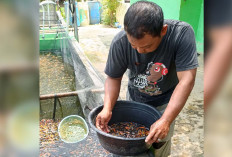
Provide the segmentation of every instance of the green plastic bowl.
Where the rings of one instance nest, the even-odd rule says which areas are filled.
[[[86,122],[81,116],[75,115],[71,115],[66,117],[59,123],[58,130],[59,136],[62,141],[66,143],[75,143],[79,142],[83,140],[88,136],[89,130],[88,126]]]

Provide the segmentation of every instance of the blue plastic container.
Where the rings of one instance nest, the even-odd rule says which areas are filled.
[[[77,21],[77,25],[80,26],[80,20],[79,15],[77,2],[75,2],[76,12],[77,18],[76,16]],[[69,2],[65,1],[64,4],[65,14],[67,18],[67,9],[69,6]],[[69,25],[72,25],[72,15],[71,17],[72,14],[70,10],[69,15]]]
[[[99,24],[100,22],[100,3],[98,2],[88,2],[89,13],[90,19],[90,24]]]

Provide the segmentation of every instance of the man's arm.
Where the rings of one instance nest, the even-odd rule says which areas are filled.
[[[187,100],[187,99],[191,92],[193,88],[195,80],[196,73],[196,69],[191,69],[193,70],[190,70],[178,72],[177,73],[179,81],[172,95],[168,105],[165,111],[160,119],[151,126],[150,132],[146,139],[146,142],[150,144],[151,144],[158,141],[158,139],[162,139],[166,137],[169,131],[169,128],[171,124],[180,112],[184,106]]]
[[[108,123],[112,115],[112,111],[115,104],[118,98],[120,90],[120,88],[122,77],[118,78],[113,78],[108,76],[105,82],[105,88],[104,105],[103,110],[99,113],[96,119],[96,127],[101,130],[107,132],[109,132],[108,125]]]
[[[105,88],[104,105],[104,109],[109,111],[113,111],[112,110],[118,98],[120,90],[120,88],[122,77],[118,78],[113,78],[108,76],[105,82]]]
[[[210,30],[210,35],[212,47],[211,48],[205,62],[204,79],[204,106],[205,112],[207,108],[211,103],[213,99],[216,95],[219,90],[220,92],[220,88],[223,83],[224,80],[227,75],[231,65],[232,57],[232,30],[231,26],[223,26],[216,28],[212,28],[211,32]]]

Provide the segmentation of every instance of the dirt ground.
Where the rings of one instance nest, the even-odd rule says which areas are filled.
[[[200,66],[197,71],[197,75],[196,79],[195,86],[185,106],[179,115],[176,119],[176,122],[174,135],[172,138],[172,150],[171,157],[199,157],[203,156],[203,134],[204,130],[203,125],[203,72],[203,53],[198,57]],[[79,27],[79,41],[82,48],[84,52],[96,70],[99,72],[104,80],[107,76],[104,74],[104,70],[106,63],[111,42],[113,38],[121,29],[112,28],[101,25],[90,25],[92,26]],[[125,100],[126,99],[127,81],[128,77],[125,73],[121,86],[120,99]]]

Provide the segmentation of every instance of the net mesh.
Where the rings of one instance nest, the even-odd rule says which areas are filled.
[[[40,69],[40,76],[45,75],[43,78],[40,78],[41,83],[40,88],[40,95],[45,93],[41,93],[42,88],[44,88],[44,91],[50,91],[45,94],[47,94],[54,94],[62,92],[69,92],[78,90],[82,90],[82,92],[78,92],[78,96],[73,96],[58,98],[56,102],[56,110],[54,110],[55,103],[54,98],[43,100],[40,101],[40,108],[41,106],[40,115],[40,119],[49,119],[54,118],[54,111],[55,113],[55,119],[60,119],[64,117],[69,115],[76,114],[81,115],[84,119],[89,115],[90,110],[99,105],[103,103],[102,97],[102,93],[94,93],[89,90],[103,87],[102,81],[88,60],[84,55],[76,40],[72,37],[70,37],[66,31],[64,20],[62,19],[60,14],[53,9],[53,13],[51,14],[50,20],[52,19],[56,27],[50,27],[50,29],[53,29],[55,34],[58,34],[53,38],[56,43],[50,50],[45,52],[43,51],[40,52],[40,60],[44,54],[50,54],[52,59],[46,58],[46,62],[42,63],[46,68],[43,75]],[[61,76],[65,75],[73,77],[73,87],[69,80],[67,80]],[[62,78],[68,86],[60,87],[62,84]],[[59,64],[55,63],[56,57],[60,58]],[[50,81],[52,85],[48,87],[47,83]],[[61,70],[59,75],[56,76],[58,70]],[[62,90],[63,88],[67,88],[67,90]],[[45,38],[41,40],[46,40],[46,33]],[[57,90],[56,88],[62,88]],[[51,72],[49,75],[48,71]]]

